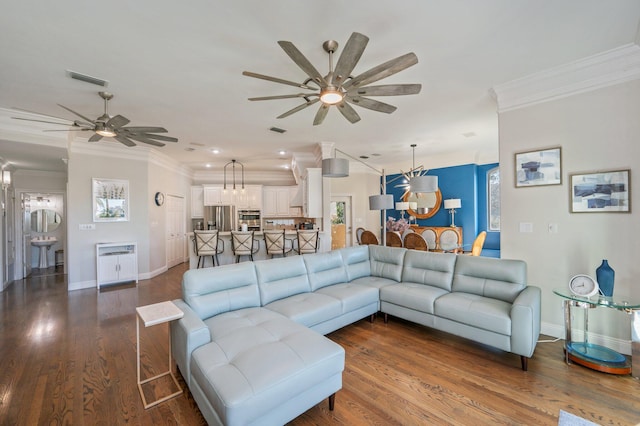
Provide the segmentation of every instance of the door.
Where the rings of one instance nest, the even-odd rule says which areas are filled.
[[[167,229],[166,238],[166,256],[167,268],[170,268],[183,262],[185,258],[185,227],[186,219],[184,198],[179,196],[167,195],[166,200],[167,213],[166,222]]]
[[[22,243],[22,277],[26,277],[30,275],[32,271],[32,267],[31,260],[32,262],[31,229],[31,218],[30,195],[25,193],[21,193],[22,224],[22,236],[23,234]]]
[[[351,196],[332,196],[330,206],[331,228],[331,249],[333,250],[350,246],[352,245],[351,211]]]

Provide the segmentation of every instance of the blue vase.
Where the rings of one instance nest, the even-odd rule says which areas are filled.
[[[604,296],[611,297],[613,296],[614,285],[615,271],[611,268],[606,259],[602,261],[602,263],[596,270],[596,275],[598,284],[601,292]]]

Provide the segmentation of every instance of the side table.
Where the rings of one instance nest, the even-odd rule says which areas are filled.
[[[174,397],[182,394],[182,390],[172,370],[171,341],[171,334],[168,335],[168,370],[153,377],[141,381],[140,366],[140,321],[144,322],[144,327],[148,327],[176,320],[182,318],[184,314],[174,303],[169,301],[138,307],[136,309],[137,316],[136,323],[137,351],[137,384],[145,409],[149,408]],[[178,390],[171,394],[151,402],[147,402],[142,387],[142,385],[168,375],[171,377]]]
[[[552,291],[563,299],[566,337],[565,342],[565,357],[567,362],[571,361],[595,370],[612,374],[630,374],[634,377],[640,378],[640,303],[629,300],[621,300],[603,296],[593,296],[589,298],[574,295],[567,289],[559,288]],[[603,307],[618,310],[629,314],[631,325],[631,343],[632,349],[631,362],[623,355],[609,348],[588,342],[588,310]],[[584,342],[576,342],[572,341],[571,307],[578,307],[584,309]]]

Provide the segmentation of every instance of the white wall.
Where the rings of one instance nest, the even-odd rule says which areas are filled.
[[[499,117],[502,216],[501,221],[501,243],[502,257],[524,259],[528,264],[529,283],[542,288],[542,332],[564,337],[563,319],[560,298],[552,293],[552,289],[558,287],[566,288],[570,277],[579,273],[585,273],[593,276],[602,259],[608,259],[615,272],[615,298],[640,298],[637,277],[640,273],[640,263],[637,259],[640,237],[640,210],[632,204],[640,205],[640,125],[640,79],[629,82],[502,113]],[[569,175],[573,173],[631,168],[631,189],[632,213],[569,213]],[[554,146],[562,146],[562,185],[536,187],[514,188],[514,153]],[[595,342],[611,340],[615,343],[630,340],[629,315],[604,308],[590,311],[590,330],[595,334],[591,340]],[[523,222],[533,223],[533,233],[519,233],[519,225]],[[558,223],[558,234],[549,234],[548,223]]]

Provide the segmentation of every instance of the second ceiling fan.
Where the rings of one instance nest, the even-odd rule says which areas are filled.
[[[301,88],[313,92],[248,98],[253,101],[299,98],[304,99],[304,103],[282,114],[276,118],[283,118],[320,102],[320,107],[315,116],[313,124],[318,125],[323,122],[330,107],[334,104],[345,118],[352,123],[358,122],[361,118],[350,104],[385,113],[393,113],[397,108],[392,105],[369,98],[369,96],[392,96],[418,94],[421,89],[421,84],[400,84],[368,86],[370,84],[397,73],[417,63],[417,56],[412,52],[388,61],[354,77],[351,74],[363,53],[369,39],[364,35],[354,31],[347,42],[334,68],[333,67],[333,56],[339,45],[334,39],[323,43],[323,48],[329,55],[329,72],[324,77],[290,41],[277,42],[288,55],[309,77],[301,83],[246,71],[243,75]]]

